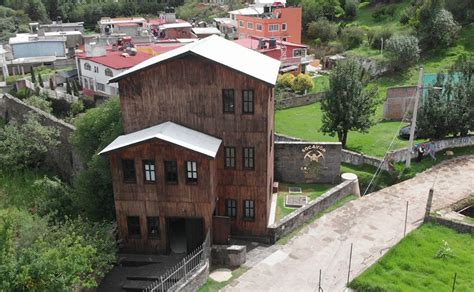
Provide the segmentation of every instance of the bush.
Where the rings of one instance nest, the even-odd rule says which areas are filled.
[[[291,88],[296,92],[299,93],[304,93],[308,90],[309,90],[313,87],[313,83],[312,79],[309,75],[300,73],[297,77],[294,78],[293,83]]]
[[[372,15],[373,19],[377,22],[380,22],[388,19],[394,16],[395,8],[393,5],[388,5],[384,4],[386,5],[377,5]]]
[[[384,28],[382,29],[368,30],[367,35],[368,42],[371,48],[374,49],[380,50],[382,46],[382,38],[385,43],[393,34],[393,30],[388,28]]]
[[[321,18],[316,21],[314,21],[308,24],[307,34],[309,38],[314,39],[319,39],[323,42],[325,43],[336,39],[337,37],[338,25],[330,21],[325,18]]]
[[[34,95],[36,96],[32,96],[24,100],[26,104],[37,108],[47,113],[51,113],[52,111],[52,106],[51,102],[41,97]]]
[[[82,100],[78,100],[78,101],[72,103],[70,109],[70,115],[75,116],[84,111],[84,104]]]
[[[342,32],[341,39],[342,43],[345,49],[351,49],[356,48],[360,46],[364,40],[365,32],[364,30],[356,26],[351,26],[351,27],[344,28]]]
[[[73,216],[78,215],[79,210],[72,196],[72,191],[69,186],[66,185],[56,177],[52,178],[45,177],[37,180],[32,184],[35,192],[35,211],[41,216],[49,216],[58,220],[63,220],[68,216]]]
[[[7,124],[4,128],[0,129],[0,168],[8,171],[25,169],[31,167],[37,168],[43,165],[46,154],[53,147],[59,144],[58,138],[60,133],[56,128],[44,126],[39,122],[39,118],[36,114],[30,113],[25,118],[24,123],[18,123],[14,121]]]
[[[345,16],[348,18],[355,18],[357,15],[358,8],[356,3],[355,0],[346,0],[344,7]]]
[[[419,58],[420,54],[420,50],[418,44],[418,39],[413,36],[405,36],[395,35],[390,38],[387,42],[386,49],[388,53],[389,58],[391,62],[391,66],[396,70],[406,69],[417,62]]]
[[[445,46],[447,47],[452,45],[456,39],[458,35],[460,28],[454,20],[452,14],[446,10],[442,9],[436,16],[433,23],[432,32],[434,33],[433,36],[439,44],[441,46]]]
[[[293,74],[289,73],[284,73],[286,74],[282,74],[278,75],[277,81],[277,85],[281,88],[292,88],[293,82],[295,78],[295,77]]]

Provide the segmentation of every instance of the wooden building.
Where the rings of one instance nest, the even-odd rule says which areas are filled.
[[[116,210],[120,233],[126,249],[136,251],[159,252],[191,250],[200,243],[209,229],[215,238],[226,238],[225,230],[230,230],[231,235],[252,236],[266,236],[273,182],[274,87],[279,68],[280,62],[217,36],[211,36],[152,58],[112,78],[109,82],[119,82],[121,107],[125,135],[119,137],[100,153],[109,153],[112,170]],[[220,221],[213,229],[217,217]]]

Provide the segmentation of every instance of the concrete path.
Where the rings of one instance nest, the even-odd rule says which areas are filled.
[[[403,238],[406,201],[409,203],[407,232],[417,228],[422,222],[429,190],[434,185],[433,209],[440,209],[466,197],[474,192],[474,155],[446,162],[409,180],[374,193],[352,202],[322,217],[302,231],[299,235],[264,259],[243,275],[228,285],[223,291],[317,291],[319,270],[322,269],[322,288],[326,291],[344,291],[347,279],[349,256],[351,243],[353,243],[353,253],[350,280],[365,270]]]

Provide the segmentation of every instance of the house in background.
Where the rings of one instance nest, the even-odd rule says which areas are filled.
[[[261,53],[278,60],[281,62],[280,73],[293,72],[296,74],[301,73],[306,73],[306,66],[315,59],[313,55],[308,55],[309,46],[300,44],[293,43],[271,38],[272,39],[265,38],[249,37],[251,38],[246,38],[235,40],[235,42],[243,46]]]
[[[133,50],[127,51],[127,47],[114,47],[93,43],[85,45],[85,52],[76,54],[76,65],[78,69],[78,78],[83,88],[83,93],[88,96],[98,95],[107,97],[112,96],[118,96],[118,84],[114,83],[108,84],[109,79],[118,75],[128,69],[154,56],[172,50],[182,45],[179,44],[163,46],[151,44],[145,45],[134,45]]]
[[[266,236],[269,219],[273,180],[274,88],[280,65],[279,61],[217,36],[211,36],[149,59],[109,80],[119,83],[122,118],[125,133],[100,152],[109,156],[110,161],[119,234],[125,250],[144,252],[189,252],[201,243],[209,230],[214,237],[227,238],[231,236]]]

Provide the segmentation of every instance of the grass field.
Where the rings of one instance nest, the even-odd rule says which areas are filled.
[[[337,137],[333,137],[323,134],[320,130],[322,123],[322,113],[320,103],[316,103],[309,105],[300,107],[285,109],[277,111],[275,115],[276,123],[276,132],[310,141],[337,141]],[[372,156],[383,157],[394,136],[398,136],[400,122],[385,121],[381,121],[371,128],[368,133],[350,132],[348,136],[347,148],[351,150],[364,153]],[[408,147],[408,140],[402,140],[397,137],[392,146],[392,150]],[[417,140],[420,142],[424,140]]]
[[[328,76],[324,75],[323,75],[315,78],[313,78],[313,86],[309,92],[310,93],[317,93],[327,91],[329,87],[329,80]]]
[[[277,201],[276,217],[275,218],[277,222],[282,218],[296,210],[295,208],[285,208],[285,197],[290,194],[288,192],[288,187],[294,186],[302,188],[302,194],[300,195],[305,195],[309,197],[309,202],[315,199],[323,194],[333,187],[333,185],[323,184],[288,184],[280,183],[279,188],[281,190],[278,194]]]
[[[426,224],[411,233],[390,251],[376,264],[350,283],[350,288],[360,291],[452,291],[454,274],[457,272],[456,291],[472,291],[474,284],[474,234],[461,234],[451,229],[436,225]],[[438,257],[439,250],[443,250],[443,241],[446,241],[452,252],[445,257]]]

